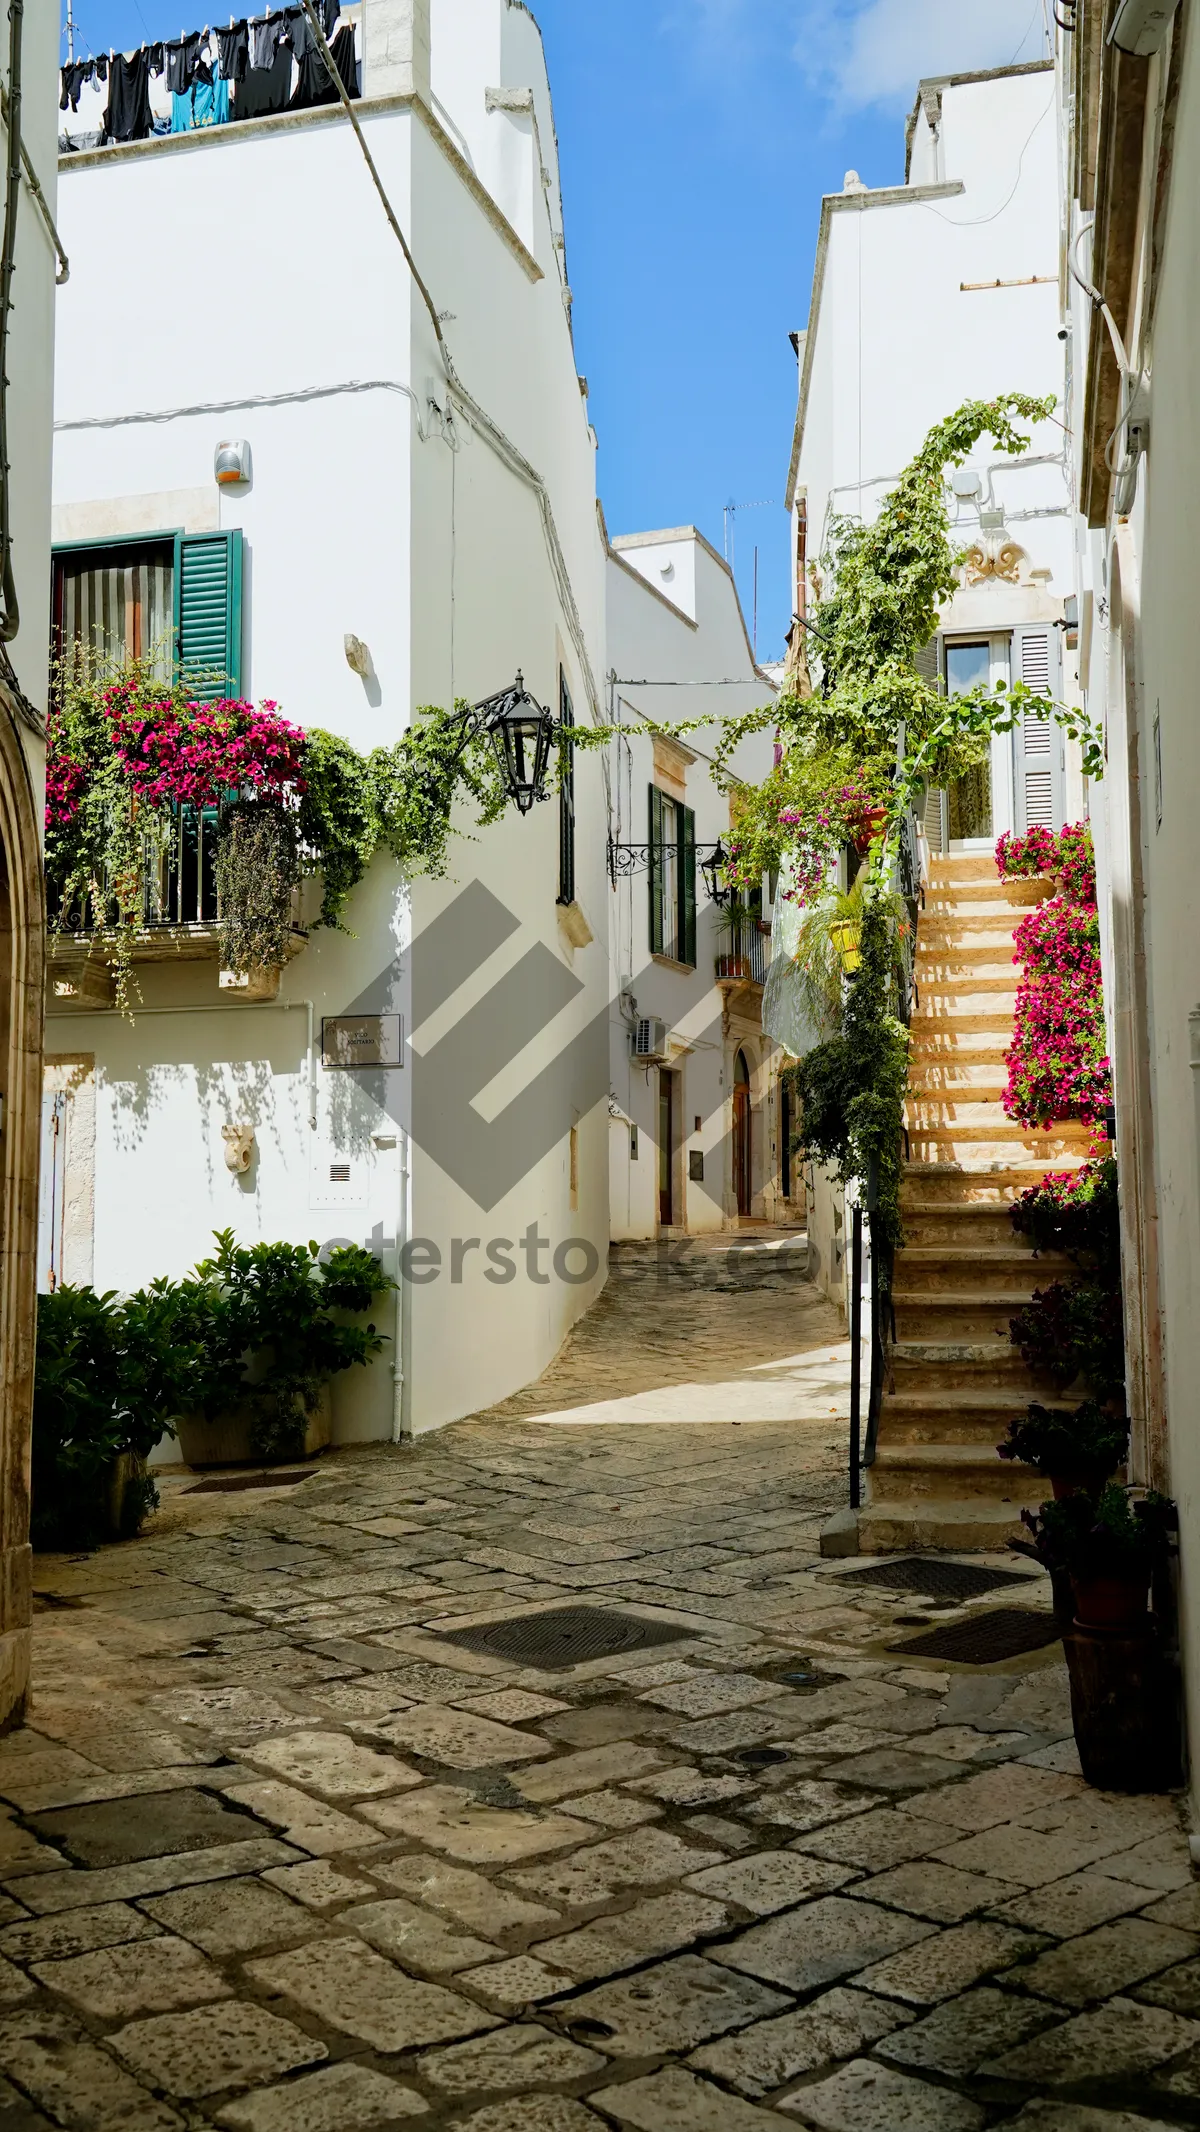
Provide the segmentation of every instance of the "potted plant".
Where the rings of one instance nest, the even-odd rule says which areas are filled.
[[[1143,1626],[1146,1620],[1152,1576],[1165,1561],[1174,1510],[1169,1500],[1151,1491],[1136,1501],[1130,1491],[1110,1480],[1096,1496],[1080,1492],[1043,1503],[1037,1516],[1023,1510],[1022,1519],[1033,1536],[1033,1550],[1046,1566],[1067,1573],[1074,1596],[1076,1625],[1113,1631]]]
[[[88,1548],[108,1539],[134,1537],[158,1496],[147,1470],[148,1455],[171,1428],[200,1355],[177,1312],[173,1284],[160,1282],[122,1301],[84,1286],[61,1285],[52,1293],[39,1296],[31,1463],[31,1534],[36,1548]]]
[[[194,1383],[190,1407],[179,1416],[178,1432],[183,1456],[189,1465],[272,1463],[314,1454],[330,1441],[331,1429],[330,1378],[380,1352],[386,1338],[371,1324],[354,1323],[377,1296],[395,1286],[374,1255],[358,1246],[339,1246],[322,1261],[317,1243],[237,1246],[231,1229],[216,1233],[217,1252],[197,1267],[193,1288],[202,1292],[211,1330],[210,1352]]]
[[[1128,1441],[1128,1421],[1111,1416],[1095,1399],[1086,1399],[1073,1413],[1065,1409],[1051,1409],[1032,1401],[1024,1416],[1011,1419],[1006,1440],[997,1446],[999,1457],[1029,1465],[1048,1477],[1056,1501],[1080,1492],[1096,1495],[1124,1460]]]

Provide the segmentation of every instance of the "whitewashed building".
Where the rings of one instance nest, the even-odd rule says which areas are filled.
[[[11,580],[0,584],[0,978],[0,1579],[0,1730],[21,1716],[29,1684],[32,1559],[28,1543],[30,1439],[36,1308],[35,1267],[44,946],[44,905],[41,863],[48,663],[51,432],[55,279],[68,265],[54,225],[56,187],[54,105],[58,21],[50,10],[31,8],[6,25],[0,45],[0,75],[5,99],[0,137],[7,163],[13,119],[19,109],[21,160],[12,253],[4,249],[3,266],[12,269],[6,346],[0,353],[7,467],[0,467],[1,520],[10,535]],[[14,98],[13,59],[18,59],[22,94]]]
[[[595,503],[594,438],[574,360],[554,127],[540,34],[521,0],[370,0],[362,20],[362,97],[354,108],[381,183],[428,286],[446,355],[340,104],[71,153],[61,160],[61,215],[76,262],[59,310],[54,487],[55,586],[154,559],[170,589],[181,658],[190,627],[215,629],[233,694],[274,700],[295,724],[328,728],[363,750],[397,739],[419,705],[488,698],[521,671],[539,701],[581,723],[600,716],[605,562]],[[606,865],[601,762],[581,754],[571,793],[477,834],[463,807],[448,880],[404,883],[393,860],[377,859],[347,908],[348,934],[311,929],[270,999],[221,988],[211,910],[198,904],[138,944],[136,1016],[114,1011],[102,976],[63,945],[52,970],[41,1274],[123,1290],[186,1270],[226,1224],[243,1240],[354,1239],[408,1264],[383,1360],[334,1381],[335,1441],[417,1433],[489,1404],[538,1374],[604,1281],[608,1204]],[[327,1065],[321,1024],[344,1014],[388,1017],[401,1064],[349,1073]],[[244,481],[218,487],[213,454],[222,441],[247,446]],[[246,1170],[227,1167],[225,1129],[252,1134]]]
[[[1071,394],[1069,420],[1075,445],[1081,679],[1089,716],[1105,737],[1106,774],[1095,795],[1105,979],[1113,1054],[1132,1480],[1170,1492],[1179,1507],[1180,1627],[1194,1808],[1200,1755],[1200,1454],[1194,1416],[1200,1347],[1200,911],[1195,854],[1200,758],[1196,716],[1191,566],[1200,466],[1200,419],[1194,383],[1200,280],[1200,52],[1193,6],[1127,4],[1109,11],[1082,0],[1058,41]]]
[[[820,585],[821,562],[837,518],[871,518],[930,428],[965,402],[1016,390],[1056,399],[1056,416],[1033,427],[1028,451],[1015,460],[992,452],[985,436],[971,463],[953,474],[952,539],[968,552],[962,580],[922,661],[948,692],[1016,679],[1070,701],[1078,690],[1070,461],[1062,414],[1066,385],[1065,348],[1059,332],[1058,156],[1054,70],[1039,63],[922,81],[907,124],[905,183],[871,190],[850,170],[841,192],[823,198],[807,331],[795,335],[800,387],[786,497],[792,518],[796,627],[802,630]],[[1086,806],[1078,749],[1046,720],[1026,720],[1017,732],[993,737],[989,764],[948,792],[930,792],[924,827],[932,851],[991,851],[1001,831],[1079,820]],[[816,1190],[809,1216],[814,1270],[835,1298],[842,1295],[845,1271],[841,1195]]]
[[[711,760],[725,718],[771,704],[776,687],[755,661],[730,568],[693,526],[614,538],[607,571],[607,651],[611,724],[707,722],[679,738],[632,733],[612,745],[608,765],[611,987],[610,1187],[613,1239],[718,1231],[747,1222],[798,1218],[787,1089],[780,1083],[781,1052],[762,1031],[761,1000],[769,953],[771,883],[720,908],[712,899],[724,877],[705,876],[705,863],[731,842],[729,799],[713,779]],[[772,767],[771,728],[738,744],[732,771],[757,784]]]

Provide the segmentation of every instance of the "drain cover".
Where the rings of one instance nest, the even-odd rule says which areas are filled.
[[[926,1556],[913,1556],[885,1562],[858,1570],[839,1573],[833,1581],[868,1585],[940,1599],[966,1600],[998,1587],[1027,1583],[1030,1579],[1020,1572],[959,1563]]]
[[[1018,1608],[1002,1608],[937,1628],[928,1633],[888,1647],[891,1652],[908,1656],[921,1656],[972,1665],[986,1665],[1032,1652],[1060,1639],[1060,1629],[1052,1613]]]
[[[672,1625],[601,1607],[581,1605],[481,1624],[475,1627],[441,1632],[445,1640],[488,1655],[517,1660],[544,1670],[562,1670],[580,1662],[640,1650],[691,1637],[693,1633]]]
[[[314,1468],[304,1470],[285,1472],[258,1472],[210,1478],[189,1486],[184,1493],[239,1492],[256,1489],[291,1486],[314,1476]]]
[[[764,1768],[792,1761],[792,1755],[786,1750],[768,1747],[754,1747],[739,1751],[732,1756],[733,1760],[750,1769]]]

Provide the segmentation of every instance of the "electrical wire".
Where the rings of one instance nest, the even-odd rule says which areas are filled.
[[[332,396],[380,391],[393,392],[409,399],[417,411],[417,430],[423,438],[418,397],[407,384],[391,379],[368,379],[305,387],[287,391],[152,410],[143,410],[105,416],[89,416],[55,422],[54,430],[66,432],[168,422],[188,417],[203,416],[302,403]]]
[[[1025,156],[1037,132],[1053,108],[1055,99],[1053,91],[1044,110],[1035,121],[1022,147],[1018,161],[1016,176],[1010,193],[997,209],[985,216],[965,221],[946,215],[924,200],[912,203],[954,228],[967,229],[984,226],[996,220],[1009,207],[1020,185]]]

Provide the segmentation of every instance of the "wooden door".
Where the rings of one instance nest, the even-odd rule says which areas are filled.
[[[658,1176],[659,1196],[659,1224],[663,1227],[672,1227],[674,1219],[673,1192],[673,1161],[675,1138],[675,1121],[674,1074],[665,1070],[659,1070]]]
[[[736,1210],[739,1216],[748,1217],[751,1212],[752,1190],[752,1153],[751,1130],[752,1121],[748,1065],[744,1055],[740,1050],[736,1056],[733,1098],[733,1164]]]

